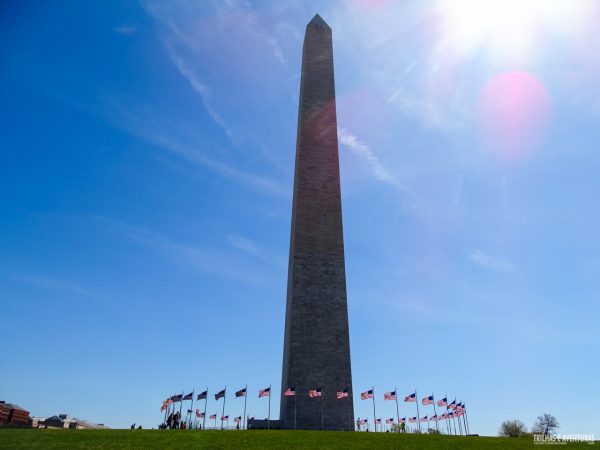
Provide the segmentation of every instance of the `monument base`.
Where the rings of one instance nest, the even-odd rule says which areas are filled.
[[[283,425],[283,421],[279,420],[274,420],[248,419],[248,430],[257,429],[274,429],[279,430],[284,429]]]

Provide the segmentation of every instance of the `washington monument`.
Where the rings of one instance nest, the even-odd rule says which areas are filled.
[[[281,419],[286,429],[354,430],[354,419],[343,237],[332,41],[332,30],[318,14],[307,24],[303,48],[291,231],[282,378],[282,394],[289,388],[295,388],[296,396],[281,396]],[[308,391],[321,388],[321,397],[309,398]],[[345,390],[349,395],[338,400],[336,393]]]

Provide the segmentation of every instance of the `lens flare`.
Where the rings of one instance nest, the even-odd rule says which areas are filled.
[[[525,72],[508,72],[497,75],[487,82],[480,94],[477,106],[477,112],[484,138],[489,147],[498,152],[505,158],[512,160],[520,159],[539,144],[547,127],[551,114],[551,99],[543,84],[532,74]]]

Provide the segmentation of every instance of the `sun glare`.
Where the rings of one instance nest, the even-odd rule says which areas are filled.
[[[536,49],[536,45],[546,33],[565,35],[577,31],[576,27],[583,21],[591,5],[588,0],[487,0],[443,0],[440,4],[445,36],[448,44],[461,54],[468,54],[484,48],[490,57],[504,60],[517,61],[530,58]]]

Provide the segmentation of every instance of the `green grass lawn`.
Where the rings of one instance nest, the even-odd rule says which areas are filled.
[[[534,445],[532,438],[468,437],[461,436],[423,435],[380,433],[321,432],[315,431],[209,431],[187,430],[54,430],[32,429],[0,429],[0,449],[106,449],[147,449],[158,448],[162,449],[185,448],[218,449],[243,449],[247,448],[266,449],[283,449],[287,448],[310,449],[348,449],[371,448],[424,449],[447,449],[458,450],[481,449],[540,449],[540,445]],[[595,448],[586,443],[560,445],[560,448]]]

